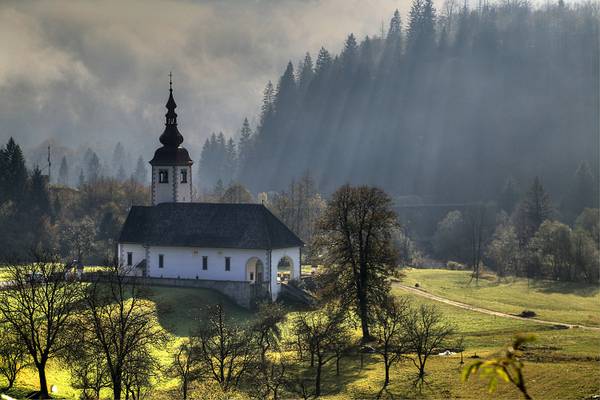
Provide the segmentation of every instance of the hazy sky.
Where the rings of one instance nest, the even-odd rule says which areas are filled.
[[[245,115],[254,125],[263,87],[268,80],[276,81],[289,59],[296,65],[307,49],[314,57],[321,45],[337,53],[347,34],[353,31],[358,37],[377,34],[383,21],[387,24],[395,8],[399,8],[404,18],[410,4],[409,0],[283,0],[171,1],[143,0],[106,2],[78,1],[0,2],[0,139],[3,144],[11,135],[27,149],[49,138],[59,138],[62,143],[73,147],[90,145],[100,150],[112,149],[117,140],[121,140],[136,157],[155,147],[163,126],[168,87],[168,74],[172,69],[181,130],[195,160],[205,137],[214,131],[222,131],[229,135],[238,129]]]

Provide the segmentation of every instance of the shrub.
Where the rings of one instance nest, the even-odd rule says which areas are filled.
[[[451,270],[465,270],[466,268],[464,264],[458,262],[452,261],[448,261],[446,265],[447,268]]]
[[[527,318],[532,318],[537,316],[537,315],[534,311],[528,310],[523,310],[519,315],[520,317]]]

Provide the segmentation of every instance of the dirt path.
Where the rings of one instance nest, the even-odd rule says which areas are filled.
[[[556,325],[565,326],[571,328],[577,328],[596,331],[600,331],[600,327],[593,327],[576,324],[572,324],[554,321],[543,320],[535,318],[526,318],[511,314],[491,310],[452,300],[436,295],[432,294],[420,289],[398,283],[394,283],[394,286],[406,291],[410,292],[428,299],[436,301],[460,308],[485,314],[507,318],[539,323],[549,325]]]

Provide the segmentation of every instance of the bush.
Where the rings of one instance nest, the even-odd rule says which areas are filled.
[[[520,317],[527,318],[532,318],[537,316],[537,315],[534,311],[528,310],[523,310],[519,315]]]
[[[464,264],[458,262],[452,261],[448,261],[446,265],[447,269],[454,270],[465,270],[466,268]]]

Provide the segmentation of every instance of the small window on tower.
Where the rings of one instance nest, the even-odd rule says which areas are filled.
[[[181,171],[180,169],[180,174],[181,180],[180,178],[180,183],[187,183],[187,170],[183,169]]]
[[[164,169],[160,169],[162,170],[159,170],[159,183],[168,183],[168,170]]]

